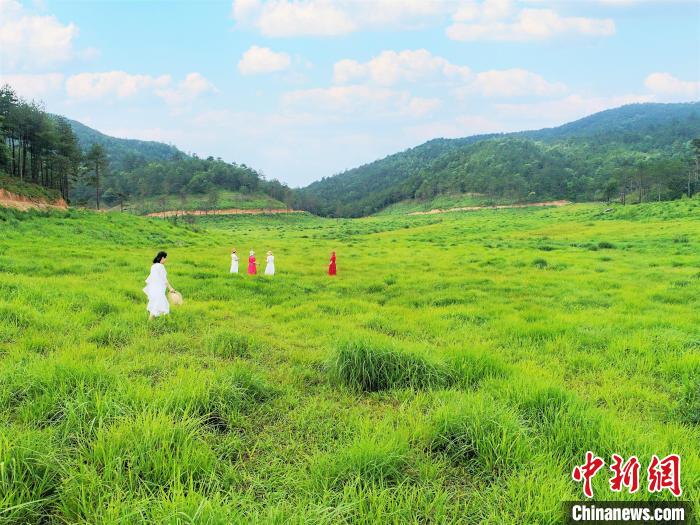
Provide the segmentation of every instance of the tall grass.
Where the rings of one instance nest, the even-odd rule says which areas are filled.
[[[700,428],[697,415],[700,336],[700,225],[696,217],[700,200],[601,209],[593,205],[420,216],[393,214],[356,220],[285,217],[207,217],[192,226],[119,214],[0,211],[0,524],[53,523],[127,524],[554,523],[562,521],[561,501],[581,498],[581,487],[571,481],[571,470],[590,449],[609,461],[609,454],[637,455],[644,465],[651,454],[681,454],[683,498],[700,507]],[[153,255],[162,248],[169,252],[168,277],[186,300],[167,317],[148,321],[142,289]],[[228,274],[232,244],[242,250],[275,251],[278,273],[273,279]],[[648,492],[612,494],[602,473],[593,483],[597,499],[649,500]],[[338,253],[338,276],[330,279],[325,272],[331,249]]]

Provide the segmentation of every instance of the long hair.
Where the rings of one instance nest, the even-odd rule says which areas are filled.
[[[153,263],[161,263],[162,259],[166,258],[167,257],[167,253],[163,251],[160,251],[155,257],[153,260]]]

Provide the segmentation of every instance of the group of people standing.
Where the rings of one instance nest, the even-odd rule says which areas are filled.
[[[254,250],[249,250],[248,267],[247,273],[250,275],[257,275],[257,263]],[[274,257],[272,251],[267,251],[265,274],[270,276],[275,274]],[[234,247],[231,252],[231,262],[230,273],[235,274],[239,274],[239,259],[237,255],[237,251]],[[336,262],[336,254],[334,250],[330,257],[330,261],[328,269],[328,275],[337,275]]]
[[[148,298],[147,310],[150,318],[168,314],[170,310],[170,304],[166,295],[166,291],[177,294],[168,281],[165,266],[167,259],[167,252],[161,251],[156,256],[151,267],[149,276],[146,280],[146,286],[143,290]],[[272,251],[267,251],[265,275],[275,275],[274,257]],[[255,256],[255,252],[251,249],[248,260],[248,275],[257,275],[257,262]],[[235,247],[231,253],[231,262],[230,273],[238,274],[239,266],[239,260]],[[337,275],[336,262],[336,254],[334,250],[331,254],[328,269],[328,275],[333,276]]]
[[[247,273],[250,275],[257,275],[257,263],[254,250],[249,250],[248,267]],[[272,276],[275,272],[274,257],[272,251],[267,251],[266,266],[264,274]],[[239,260],[236,249],[234,248],[231,253],[231,262],[230,273],[235,274],[239,274]]]

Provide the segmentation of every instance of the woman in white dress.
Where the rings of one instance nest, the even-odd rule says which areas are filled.
[[[272,251],[268,251],[267,254],[266,262],[265,275],[269,275],[271,276],[275,274],[274,257]]]
[[[151,267],[150,274],[146,280],[146,285],[144,291],[148,297],[148,302],[147,309],[149,313],[149,319],[163,315],[169,314],[170,306],[165,293],[166,289],[173,292],[173,289],[167,279],[167,273],[164,265],[167,259],[167,253],[162,251],[155,256]]]
[[[238,274],[238,268],[239,260],[237,254],[236,249],[234,248],[231,253],[231,264],[230,273],[234,274]]]

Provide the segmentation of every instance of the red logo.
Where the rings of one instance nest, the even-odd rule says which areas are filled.
[[[660,460],[657,455],[653,455],[647,470],[648,480],[647,488],[650,493],[661,492],[666,489],[679,498],[682,493],[680,478],[680,456],[676,454],[671,454]],[[619,454],[612,454],[612,462],[610,466],[613,475],[609,480],[610,489],[614,492],[620,492],[626,487],[630,493],[638,492],[640,485],[639,477],[641,466],[637,456],[632,456],[626,461]],[[589,498],[593,498],[592,480],[605,464],[606,462],[589,450],[586,454],[585,464],[575,466],[572,472],[572,477],[575,482],[583,482],[583,494]]]

